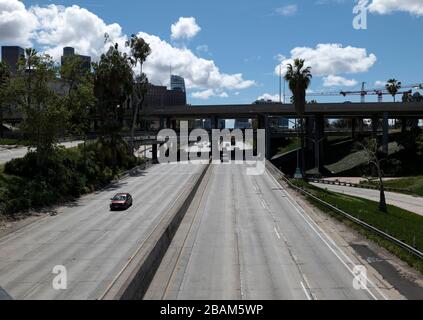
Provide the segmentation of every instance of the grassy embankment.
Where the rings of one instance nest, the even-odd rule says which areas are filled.
[[[51,153],[41,166],[37,166],[37,156],[36,152],[30,152],[23,158],[12,160],[2,167],[0,171],[0,215],[13,218],[15,214],[71,200],[105,186],[123,172],[144,162],[129,154],[127,144],[123,141],[118,142],[114,147],[108,141],[98,141],[87,146],[85,152],[82,145],[75,148],[69,149],[58,147]]]
[[[410,194],[418,196],[423,196],[423,176],[418,176],[414,177],[408,177],[397,179],[385,181],[384,184],[387,187],[395,188],[400,190],[397,192],[401,192],[406,194]],[[379,186],[378,181],[373,181],[369,182],[367,181],[363,181],[362,184],[366,185],[370,184],[374,186]],[[401,189],[403,190],[409,190],[409,192],[407,191],[401,191]]]
[[[305,182],[297,180],[293,182],[298,186],[302,187],[315,196],[367,223],[416,248],[422,252],[423,246],[423,217],[414,213],[389,205],[387,214],[379,211],[377,202],[332,192],[315,187]],[[371,240],[385,248],[422,273],[423,273],[423,261],[402,248],[379,236],[373,232],[345,218],[335,211],[323,205],[310,197],[306,197],[308,201],[320,209],[353,228]]]
[[[0,138],[0,146],[15,146],[13,145],[20,146],[28,146],[29,142],[25,140],[14,139],[6,138]]]

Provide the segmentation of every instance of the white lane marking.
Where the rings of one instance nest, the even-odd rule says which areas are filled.
[[[308,291],[305,286],[303,282],[301,281],[300,283],[303,290],[308,300],[312,300],[312,299],[309,293],[308,292]]]
[[[280,238],[281,240],[281,237],[277,229],[275,228],[277,227],[274,227],[274,231],[275,233],[279,240]]]
[[[295,205],[296,202],[290,194],[284,190],[280,190],[282,194],[282,192],[286,194],[288,201],[304,220],[309,226],[316,234],[326,245],[338,259],[347,269],[355,278],[353,271],[347,264],[329,244],[322,236],[322,233],[326,237],[337,250],[342,253],[342,254],[348,261],[350,263],[355,267],[355,263],[347,256],[331,238],[329,235],[328,235],[310,218],[307,219],[305,215],[306,215],[305,211],[299,206]],[[379,294],[386,300],[388,299],[366,276],[366,279]],[[378,300],[376,296],[370,291],[368,287],[364,290],[366,290],[374,300]],[[269,177],[279,186],[279,183],[272,175],[266,172]],[[312,224],[314,224],[321,233],[320,234]]]

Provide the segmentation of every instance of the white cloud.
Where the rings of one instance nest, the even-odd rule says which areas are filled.
[[[144,66],[144,71],[152,82],[165,84],[169,84],[169,73],[170,64],[174,73],[184,77],[188,88],[195,89],[217,89],[236,90],[245,89],[255,85],[255,82],[250,80],[244,80],[242,74],[229,74],[221,73],[219,69],[215,64],[213,60],[208,60],[197,56],[190,50],[186,48],[177,48],[156,36],[142,32],[138,34],[151,46],[152,53],[148,58]]]
[[[279,102],[279,96],[278,94],[272,95],[268,93],[266,93],[262,95],[257,98],[257,100],[266,100],[266,101],[270,100],[275,102]]]
[[[192,93],[192,97],[198,99],[207,100],[212,97],[215,97],[226,98],[230,96],[225,92],[219,92],[215,90],[211,89],[208,89],[206,90],[194,92]]]
[[[323,78],[324,81],[323,86],[328,87],[341,86],[345,86],[349,87],[357,85],[358,82],[354,79],[352,79],[350,80],[340,76],[329,75],[329,76]]]
[[[26,46],[30,45],[30,41],[31,31],[37,26],[37,20],[32,13],[27,11],[24,4],[20,1],[16,0],[0,0],[0,41],[6,44],[14,44],[22,46]]]
[[[33,46],[53,56],[54,60],[59,61],[64,46],[71,46],[75,48],[77,53],[92,56],[93,60],[97,60],[109,47],[111,43],[104,44],[104,33],[109,34],[111,42],[117,42],[122,49],[128,37],[123,33],[120,25],[116,23],[106,24],[100,17],[85,9],[75,5],[68,7],[56,5],[26,7],[23,3],[17,0],[0,0],[0,44],[15,44],[23,46]],[[171,63],[173,72],[184,77],[188,88],[200,90],[214,89],[217,95],[223,95],[224,90],[241,90],[255,85],[254,81],[244,79],[241,73],[231,74],[222,73],[213,61],[200,58],[187,48],[177,48],[156,36],[141,32],[139,34],[149,43],[152,49],[152,53],[145,64],[144,69],[152,83],[168,85],[170,81],[169,76],[169,68]],[[175,32],[189,36],[198,31],[188,31],[179,26]]]
[[[298,9],[297,5],[293,4],[289,4],[291,5],[288,5],[275,9],[276,14],[284,16],[291,16],[297,13]]]
[[[178,21],[171,25],[171,37],[173,40],[184,39],[190,39],[196,36],[201,30],[194,17],[180,17]]]
[[[389,14],[395,11],[399,11],[408,12],[411,14],[419,16],[423,16],[423,0],[373,0],[369,7],[370,12],[381,14]]]
[[[364,48],[358,48],[350,46],[344,47],[340,44],[318,44],[316,48],[304,47],[297,47],[291,50],[291,57],[283,59],[280,62],[283,67],[282,71],[286,73],[286,67],[289,63],[293,63],[293,60],[297,58],[305,59],[307,65],[312,66],[312,74],[315,76],[323,76],[336,75],[346,73],[348,74],[366,72],[376,63],[377,57],[373,54],[367,54],[367,50]],[[279,74],[279,65],[275,67],[275,74]]]
[[[107,33],[110,37],[110,41],[119,43],[122,48],[127,37],[123,33],[119,24],[107,24],[96,15],[85,9],[75,5],[68,7],[53,5],[45,7],[34,6],[28,10],[37,18],[37,27],[33,32],[32,39],[48,53],[56,59],[60,58],[63,46],[71,46],[75,48],[78,53],[89,55],[96,59],[110,46],[110,43],[104,44],[104,35]]]

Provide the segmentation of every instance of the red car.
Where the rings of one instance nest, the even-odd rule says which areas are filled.
[[[133,202],[132,196],[128,193],[118,193],[120,194],[116,194],[111,200],[110,206],[110,210],[125,210],[132,206]]]

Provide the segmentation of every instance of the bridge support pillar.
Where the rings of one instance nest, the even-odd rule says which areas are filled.
[[[164,117],[160,117],[159,124],[159,130],[161,130],[165,128],[165,121]]]
[[[389,151],[389,117],[388,113],[385,112],[383,115],[383,121],[382,125],[383,129],[383,153],[386,155],[388,155]]]
[[[177,120],[172,120],[171,123],[171,128],[170,126],[171,129],[176,131],[177,129]]]
[[[219,127],[218,118],[216,116],[212,116],[214,117],[211,117],[211,127],[212,131],[214,129],[219,129]]]
[[[373,116],[371,120],[372,124],[372,138],[375,138],[376,140],[377,136],[379,123],[379,119],[378,116]]]
[[[158,163],[158,146],[157,144],[153,144],[152,147],[152,162],[154,163]]]
[[[351,127],[352,135],[352,139],[355,139],[356,138],[356,134],[357,120],[356,118],[352,118],[351,121]]]
[[[316,122],[317,116],[313,117],[306,117],[305,120],[305,128],[306,132],[305,133],[306,139],[305,144],[307,152],[312,152],[314,148],[313,143],[313,130],[316,126]]]
[[[404,117],[403,117],[399,120],[401,120],[401,132],[404,133],[406,132],[407,128],[407,119]]]
[[[266,155],[265,153],[266,159],[270,160],[272,156],[271,144],[271,140],[269,124],[269,119],[268,115],[265,115],[264,118],[264,128],[266,132],[265,138],[266,144]]]
[[[325,119],[324,115],[317,115],[314,120],[315,124],[315,133],[314,137],[315,145],[314,152],[315,150],[315,166],[317,169],[319,173],[320,173],[323,167],[324,161],[324,148],[325,126]]]

